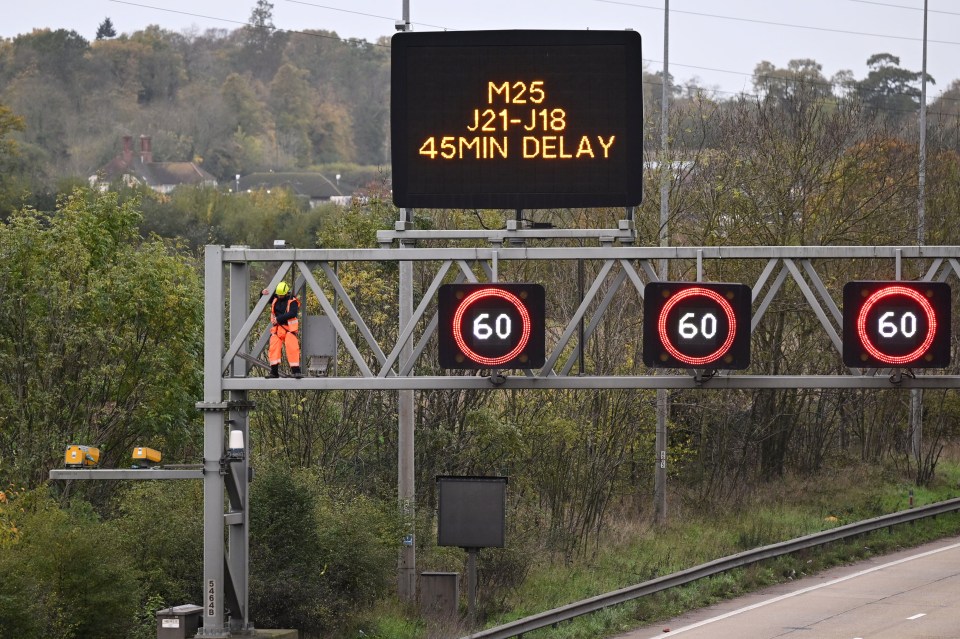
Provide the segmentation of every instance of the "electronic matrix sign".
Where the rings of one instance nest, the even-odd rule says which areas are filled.
[[[951,294],[949,285],[941,282],[853,281],[845,284],[843,291],[843,363],[851,367],[883,367],[924,368],[947,367],[950,361]]]
[[[510,209],[638,205],[642,197],[642,62],[640,34],[632,31],[520,31],[402,32],[392,38],[391,146],[394,203],[402,207],[506,208]]]
[[[651,282],[646,285],[644,292],[643,357],[646,365],[652,367],[701,369],[743,369],[749,365],[750,349],[752,291],[745,284],[717,283]]]
[[[451,284],[441,286],[438,293],[438,309],[439,363],[441,367],[453,369],[531,368],[543,366],[545,359],[545,292],[543,286],[535,284],[499,284]]]
[[[437,510],[438,546],[455,546],[466,548],[504,547],[505,535],[506,491],[508,477],[439,476],[437,480]]]

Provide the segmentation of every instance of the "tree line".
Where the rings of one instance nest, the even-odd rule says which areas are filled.
[[[119,153],[123,135],[150,135],[156,161],[194,161],[223,182],[253,171],[286,170],[334,162],[389,167],[389,39],[384,37],[375,42],[342,38],[322,28],[288,32],[273,26],[271,2],[256,0],[247,25],[236,29],[174,32],[155,25],[130,33],[119,33],[108,17],[99,26],[96,39],[90,42],[74,31],[41,29],[0,40],[0,139],[7,138],[7,147],[0,147],[0,162],[5,170],[0,180],[0,215],[8,214],[15,202],[37,204],[50,211],[58,191],[70,191],[70,180],[87,179]],[[825,78],[820,64],[811,59],[790,60],[783,69],[766,60],[756,64],[753,81],[755,95],[787,102],[802,91],[836,103],[856,97],[871,113],[898,124],[910,120],[918,105],[920,73],[901,67],[897,56],[881,52],[869,57],[867,76],[859,80],[846,70]],[[936,129],[954,136],[942,142],[956,146],[959,89],[955,81],[930,105],[931,117],[953,123]],[[737,102],[739,96],[723,96],[693,79],[681,86],[670,77],[675,102],[686,103],[705,100],[720,104]],[[644,71],[644,104],[648,113],[659,113],[661,74]],[[715,146],[720,143],[709,135],[694,141],[698,127],[683,126],[673,143]],[[657,149],[660,137],[657,119],[650,119],[645,129],[647,147]]]
[[[293,33],[272,28],[270,3],[258,1],[248,26],[233,30],[213,29],[202,32],[175,33],[154,25],[132,33],[101,37],[91,43],[74,31],[42,29],[0,41],[0,103],[23,124],[17,127],[18,179],[5,187],[31,191],[53,190],[60,180],[88,177],[119,153],[122,135],[151,135],[156,161],[194,161],[221,180],[258,170],[279,170],[330,162],[382,165],[388,164],[389,44],[387,39],[376,42],[339,38],[335,33],[319,29]]]

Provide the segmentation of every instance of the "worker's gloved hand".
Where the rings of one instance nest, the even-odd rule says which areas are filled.
[[[264,288],[261,292],[262,295],[268,295],[270,291],[266,288]]]

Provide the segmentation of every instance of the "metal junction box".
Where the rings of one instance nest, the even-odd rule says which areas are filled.
[[[157,611],[157,639],[186,639],[195,637],[199,627],[203,607],[198,605],[186,604]]]

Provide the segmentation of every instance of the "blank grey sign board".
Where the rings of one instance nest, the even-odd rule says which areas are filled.
[[[505,507],[506,477],[438,477],[438,545],[468,548],[504,547],[505,529]]]

